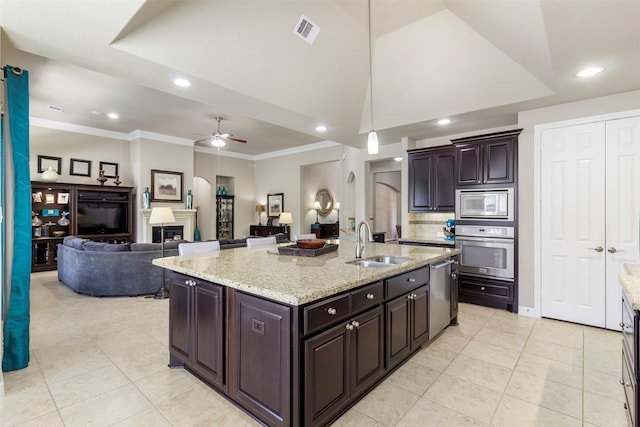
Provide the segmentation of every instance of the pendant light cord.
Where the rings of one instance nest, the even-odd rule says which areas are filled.
[[[369,65],[370,87],[370,101],[371,123],[371,130],[374,131],[374,121],[373,116],[374,118],[373,105],[373,94],[372,71],[372,46],[371,11],[371,0],[368,0],[368,13],[369,47]]]

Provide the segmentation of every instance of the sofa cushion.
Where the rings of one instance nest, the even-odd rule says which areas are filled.
[[[130,243],[118,244],[113,244],[101,242],[88,241],[83,243],[83,247],[85,251],[104,252],[122,252],[130,250]]]
[[[87,239],[80,238],[76,236],[65,236],[63,240],[63,244],[79,250],[83,250],[83,243],[90,241]]]
[[[130,245],[130,249],[132,252],[137,251],[159,251],[162,249],[160,243],[134,243]]]

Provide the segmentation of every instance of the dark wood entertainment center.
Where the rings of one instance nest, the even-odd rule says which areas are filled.
[[[32,272],[55,270],[57,266],[57,244],[61,243],[65,235],[73,235],[93,240],[114,243],[133,242],[133,187],[104,186],[81,184],[36,182],[31,181],[32,210],[44,224],[32,227]],[[86,216],[87,212],[102,213],[105,218],[110,218],[118,223],[112,224],[92,224],[78,220],[82,216]],[[69,225],[58,225],[64,211],[68,212]]]

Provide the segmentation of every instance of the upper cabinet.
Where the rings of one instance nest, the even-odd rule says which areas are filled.
[[[408,152],[409,188],[409,212],[454,212],[455,187],[454,189],[455,172],[454,165],[455,156],[453,147],[414,150]]]
[[[522,129],[469,137],[452,140],[455,147],[456,167],[456,186],[483,185],[498,185],[511,184],[515,183],[517,143],[518,137]]]

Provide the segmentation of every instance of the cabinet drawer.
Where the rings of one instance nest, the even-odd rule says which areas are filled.
[[[380,303],[383,301],[383,292],[384,288],[382,282],[378,282],[373,284],[352,292],[351,295],[351,309],[352,313],[356,313]]]
[[[622,352],[622,378],[621,383],[624,388],[626,403],[627,414],[631,422],[629,425],[635,426],[636,416],[636,389],[637,385],[634,378],[635,376],[632,367],[628,365],[629,361],[628,357],[625,353],[624,346]]]
[[[386,280],[386,298],[391,299],[408,292],[420,286],[427,284],[429,281],[429,269],[425,267],[402,274]]]
[[[332,298],[304,308],[304,333],[308,334],[349,316],[350,314],[350,295],[346,294]]]
[[[462,293],[479,296],[484,296],[489,298],[507,301],[512,301],[513,298],[512,291],[513,284],[501,284],[497,282],[488,283],[480,281],[476,281],[465,278],[465,279],[459,278],[459,291]]]
[[[622,330],[623,342],[626,346],[626,351],[630,362],[634,362],[636,356],[635,339],[635,312],[632,308],[626,295],[623,291],[622,300],[622,321],[620,325]]]

